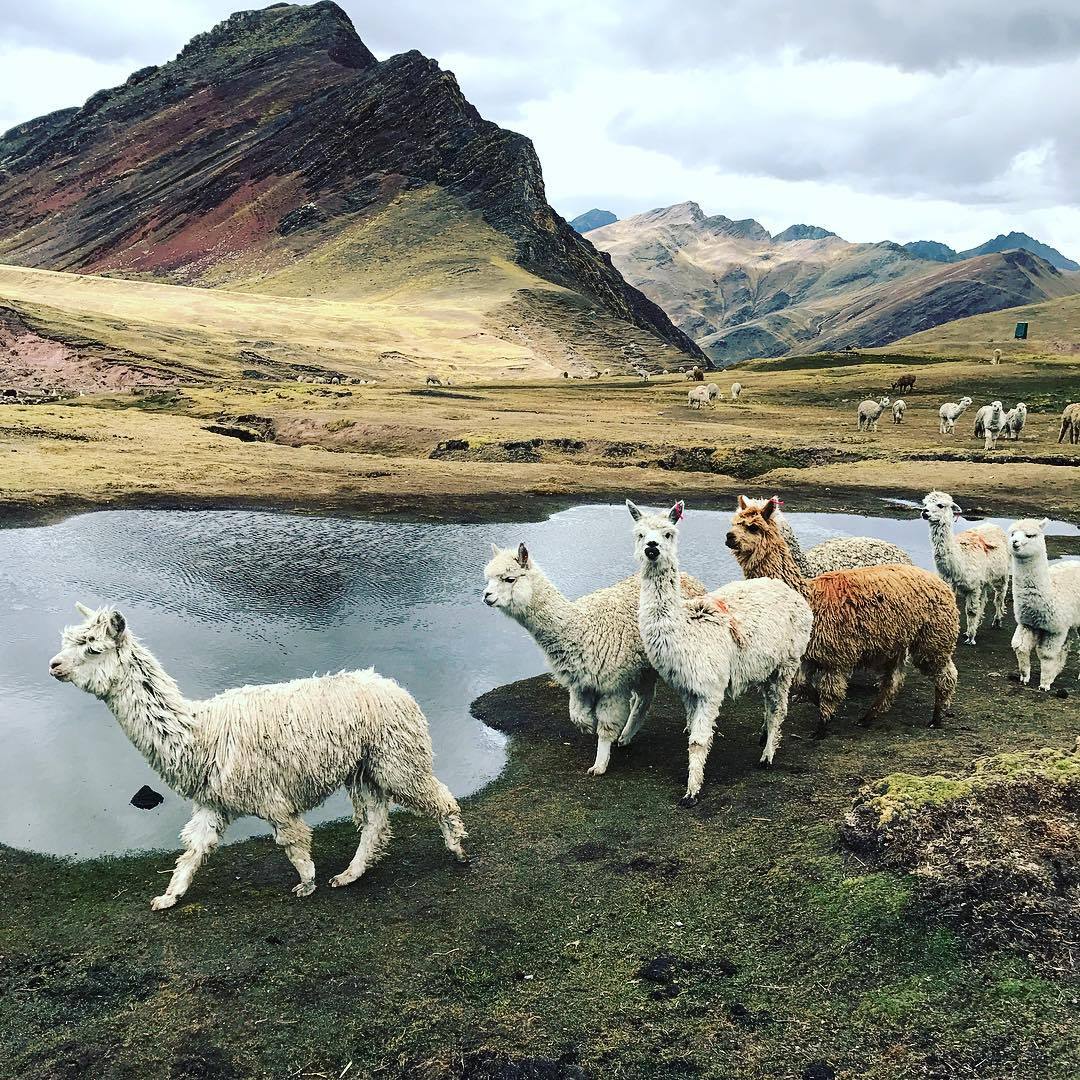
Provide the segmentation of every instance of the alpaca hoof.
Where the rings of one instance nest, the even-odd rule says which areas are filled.
[[[298,897],[306,897],[312,895],[316,888],[314,882],[301,882],[292,888],[292,892]]]
[[[466,867],[470,865],[471,861],[470,856],[463,851],[454,853],[454,859],[455,865],[462,867]]]
[[[329,884],[333,888],[338,888],[346,886],[357,880],[357,876],[353,876],[347,872],[343,872],[330,879]],[[293,891],[296,892],[301,886],[296,886]],[[315,891],[313,885],[311,891]],[[299,895],[310,895],[308,894],[298,894]]]
[[[173,907],[177,902],[177,897],[164,894],[151,899],[151,910],[158,911],[165,910]]]
[[[770,770],[773,766],[773,761],[762,756],[756,763],[756,767],[763,770]]]
[[[603,775],[606,771],[606,767],[601,767],[594,765],[587,769],[587,776],[598,777]]]
[[[679,801],[678,805],[683,808],[691,808],[697,805],[699,800],[698,796],[687,793]]]

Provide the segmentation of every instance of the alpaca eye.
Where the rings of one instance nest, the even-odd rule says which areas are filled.
[[[500,579],[505,583],[513,585],[516,580],[516,578],[509,576],[504,576]]]
[[[103,651],[102,649],[92,646],[87,645],[86,650],[87,654],[92,655],[100,655]]]

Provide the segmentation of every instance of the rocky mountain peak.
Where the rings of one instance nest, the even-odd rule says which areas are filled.
[[[836,233],[819,226],[804,224],[794,224],[772,237],[775,241],[781,243],[802,240],[819,240],[837,236]]]

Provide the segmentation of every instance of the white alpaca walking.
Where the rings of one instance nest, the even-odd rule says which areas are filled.
[[[1024,519],[1012,523],[1008,532],[1012,561],[1014,615],[1018,624],[1012,640],[1022,684],[1029,684],[1031,671],[1030,656],[1032,648],[1036,649],[1040,664],[1040,690],[1049,691],[1054,680],[1064,667],[1068,656],[1071,636],[1075,637],[1080,629],[1080,560],[1058,560],[1049,564],[1044,531],[1050,519],[1044,518],[1040,520]]]
[[[993,609],[992,626],[1001,626],[1005,616],[1010,574],[1010,565],[1007,536],[999,526],[986,522],[959,533],[953,532],[956,516],[963,512],[948,493],[932,490],[923,499],[922,517],[928,521],[936,569],[953,590],[958,605],[966,614],[965,643],[975,645],[988,601]]]
[[[689,741],[688,783],[682,805],[693,805],[698,799],[717,718],[725,698],[735,699],[754,687],[761,687],[765,702],[761,765],[770,765],[779,745],[791,687],[810,639],[813,617],[807,601],[784,582],[768,579],[736,582],[689,601],[680,594],[676,527],[684,511],[680,501],[666,514],[645,514],[627,499],[627,507],[634,521],[635,553],[641,567],[639,626],[645,652],[656,671],[681,697],[686,712]]]
[[[956,422],[960,416],[974,402],[970,397],[964,396],[959,403],[948,402],[941,405],[939,412],[939,434],[950,434],[954,432]]]
[[[580,731],[597,736],[596,758],[587,774],[600,777],[608,768],[613,742],[626,747],[643,726],[655,694],[657,676],[644,651],[638,626],[639,580],[636,575],[571,602],[548,578],[522,543],[516,551],[492,545],[493,556],[485,569],[484,603],[499,609],[524,627],[545,653],[557,682],[569,691],[569,719]],[[703,586],[684,574],[680,586],[688,596],[705,594]]]
[[[352,883],[384,855],[390,836],[390,801],[437,819],[447,847],[460,863],[468,860],[461,843],[466,834],[457,802],[432,771],[432,748],[426,719],[414,699],[401,686],[369,669],[229,690],[201,702],[186,699],[155,657],[132,635],[122,614],[108,607],[95,612],[77,604],[86,622],[64,630],[61,651],[50,661],[50,674],[98,697],[111,709],[126,735],[171,788],[194,803],[193,815],[180,834],[185,847],[164,893],[151,901],[153,910],[169,909],[184,895],[201,863],[217,846],[232,819],[249,814],[267,821],[301,879],[292,892],[306,897],[315,890],[310,828],[301,816],[344,785],[352,799],[360,840],[352,862],[329,883],[336,887]]]
[[[974,437],[984,439],[984,450],[990,450],[996,448],[996,442],[1006,425],[1006,413],[1000,401],[996,401],[982,407],[977,412],[973,430]]]

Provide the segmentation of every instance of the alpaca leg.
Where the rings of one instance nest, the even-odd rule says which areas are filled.
[[[1040,679],[1039,690],[1044,691],[1049,691],[1054,680],[1065,666],[1069,650],[1068,639],[1068,632],[1061,634],[1046,634],[1039,640],[1036,651],[1040,662]]]
[[[719,704],[705,700],[699,700],[693,707],[688,709],[689,733],[689,761],[687,790],[679,805],[692,806],[696,804],[703,783],[705,766],[713,739],[715,723],[720,708]]]
[[[992,621],[992,626],[997,627],[1001,627],[1004,623],[1007,607],[1008,579],[1004,579],[1006,580],[993,588],[992,602],[994,609],[994,615]]]
[[[763,687],[763,693],[765,704],[765,721],[762,734],[764,739],[762,754],[758,763],[765,767],[771,766],[776,752],[780,744],[782,727],[787,714],[791,686],[798,666],[778,669],[766,682]]]
[[[412,812],[433,818],[438,822],[445,845],[458,863],[465,865],[470,861],[462,843],[467,834],[457,801],[448,788],[431,773],[424,774],[409,773],[391,791],[392,797],[404,807]]]
[[[966,644],[975,645],[977,632],[981,625],[985,611],[985,593],[981,587],[975,591],[968,594],[966,602],[966,621],[967,631]]]
[[[346,886],[356,880],[383,857],[388,847],[391,835],[389,816],[390,802],[384,793],[363,780],[358,780],[348,786],[354,809],[354,819],[361,834],[356,851],[348,867],[329,881],[332,887]]]
[[[310,896],[315,890],[315,868],[311,855],[312,830],[299,815],[272,822],[275,842],[282,848],[300,877],[300,882],[291,890],[299,897]]]
[[[618,745],[625,746],[631,742],[641,729],[647,717],[655,696],[657,680],[657,673],[650,669],[642,674],[632,694],[630,714],[626,724],[618,740]]]
[[[902,687],[905,676],[904,668],[907,659],[906,654],[898,658],[897,662],[883,674],[878,692],[865,714],[858,722],[862,726],[869,726],[888,711],[894,703]]]
[[[186,851],[178,858],[165,893],[152,899],[151,906],[154,911],[171,908],[186,892],[194,875],[206,857],[216,848],[229,824],[228,817],[211,808],[197,806],[180,835]]]
[[[847,671],[828,670],[822,672],[817,684],[818,698],[818,724],[813,734],[813,738],[822,738],[827,734],[828,726],[846,695],[851,672]]]
[[[945,724],[945,717],[954,695],[958,680],[958,672],[951,658],[933,676],[935,688],[935,699],[934,710],[930,725],[934,728],[942,728]]]
[[[1030,655],[1036,643],[1036,634],[1029,628],[1018,624],[1011,641],[1011,646],[1017,659],[1020,684],[1027,685],[1030,681],[1031,670]]]
[[[569,715],[572,724],[580,730],[589,734],[596,733],[596,720],[594,710],[594,699],[575,687],[570,687],[569,692]]]
[[[627,724],[630,711],[629,696],[620,694],[602,697],[598,699],[595,709],[597,721],[597,749],[594,763],[586,772],[591,776],[599,776],[605,773],[609,764],[612,744],[621,734]]]

